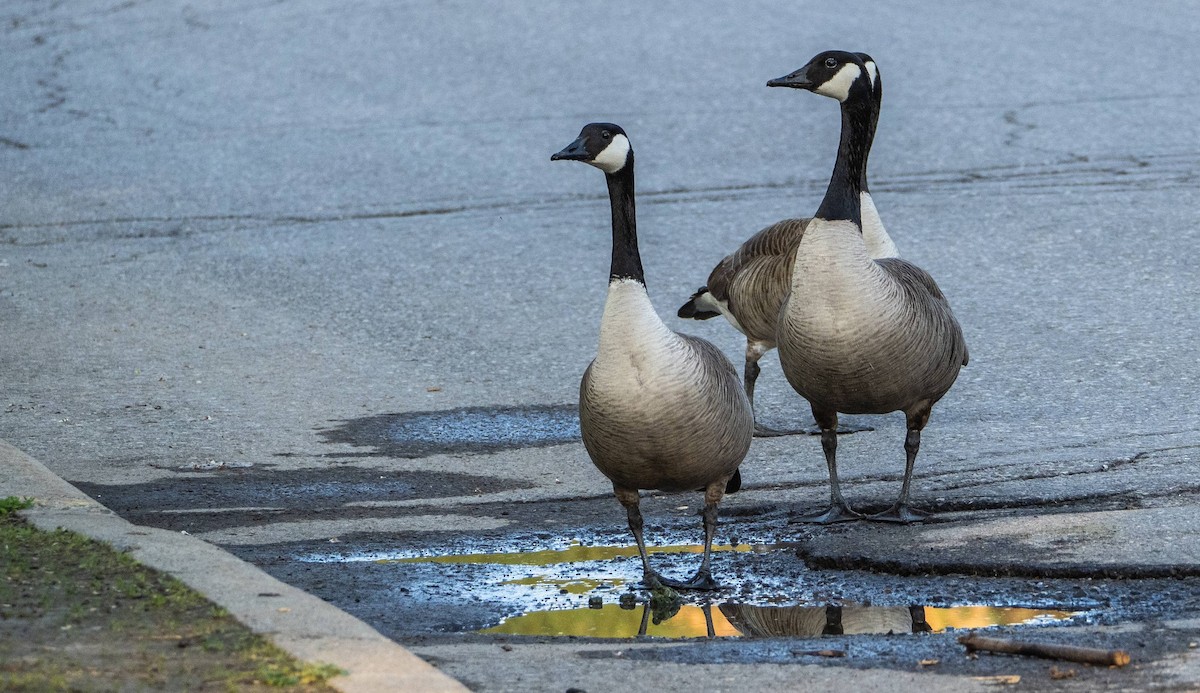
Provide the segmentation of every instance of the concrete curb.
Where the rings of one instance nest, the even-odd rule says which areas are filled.
[[[349,673],[329,680],[330,686],[348,693],[395,691],[462,692],[468,689],[353,616],[320,599],[284,583],[215,546],[189,535],[131,524],[49,471],[45,466],[0,439],[0,497],[14,496],[35,499],[35,505],[20,514],[40,529],[62,528],[108,543],[148,566],[169,573],[231,613],[237,620],[293,656],[306,662],[334,664]]]

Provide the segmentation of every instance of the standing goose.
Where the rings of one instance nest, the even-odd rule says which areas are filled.
[[[749,448],[753,431],[753,413],[738,381],[736,369],[715,346],[702,339],[673,332],[659,318],[648,297],[637,243],[634,192],[634,155],[625,131],[613,124],[595,123],[585,126],[576,141],[550,158],[583,161],[605,172],[612,213],[612,256],[607,298],[601,322],[598,352],[583,376],[580,388],[580,419],[583,442],[595,466],[612,481],[615,496],[627,510],[628,523],[638,545],[646,586],[665,584],[676,588],[718,589],[709,569],[718,505]],[[705,538],[702,565],[687,583],[664,579],[651,569],[643,537],[643,521],[639,506],[639,490],[690,491],[701,487],[706,495],[703,519]]]
[[[831,507],[812,521],[833,522],[858,517],[842,498],[836,469],[837,413],[876,414],[903,411],[907,422],[905,474],[900,494],[892,508],[872,518],[898,522],[918,521],[929,514],[908,506],[909,485],[922,431],[934,405],[950,388],[969,357],[962,331],[941,291],[929,273],[900,258],[871,258],[864,237],[861,191],[871,133],[871,89],[867,68],[856,54],[832,50],[817,55],[802,68],[767,85],[804,89],[839,100],[842,120],[838,154],[829,186],[817,213],[809,223],[796,250],[790,290],[781,310],[777,337],[781,365],[791,386],[809,402],[821,436],[830,478]]]
[[[810,218],[785,219],[761,230],[745,242],[733,253],[725,257],[710,273],[707,285],[699,289],[678,311],[679,318],[702,320],[724,315],[731,325],[746,336],[744,387],[752,406],[756,381],[760,371],[759,360],[776,346],[776,324],[783,301],[789,290],[796,249]],[[860,183],[864,240],[871,258],[898,257],[898,250],[884,227],[868,190],[865,160]],[[872,100],[870,128],[864,157],[869,154],[879,116],[882,93],[881,79],[873,59],[865,53],[858,53],[871,78]],[[806,431],[779,431],[759,423],[756,415],[755,436],[777,436]]]

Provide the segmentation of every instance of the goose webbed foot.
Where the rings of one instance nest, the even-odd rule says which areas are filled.
[[[693,577],[686,581],[680,581],[658,576],[661,584],[674,589],[679,590],[713,591],[722,589],[722,587],[712,576],[710,571],[701,568]]]
[[[665,586],[670,586],[671,580],[663,576],[656,571],[650,571],[644,573],[641,583],[635,586],[638,589],[648,590],[652,591],[656,589],[660,589]]]
[[[863,514],[853,510],[847,505],[832,505],[824,511],[793,517],[788,523],[820,524],[825,525],[853,521],[865,518]]]
[[[933,513],[915,508],[905,504],[898,503],[887,510],[880,513],[867,516],[866,519],[871,521],[904,524],[909,524],[922,522],[926,519],[932,517]]]

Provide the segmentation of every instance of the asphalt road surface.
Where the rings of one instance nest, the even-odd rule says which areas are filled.
[[[952,520],[1134,509],[1193,512],[1200,488],[1194,461],[1200,445],[1200,362],[1195,345],[1200,282],[1193,258],[1200,235],[1200,95],[1188,68],[1200,63],[1200,8],[1191,3],[1017,2],[530,4],[227,1],[191,4],[88,0],[63,4],[13,0],[0,13],[0,436],[132,520],[199,534],[355,613],[485,691],[539,687],[559,678],[516,681],[492,665],[494,641],[466,634],[513,611],[468,603],[477,577],[342,573],[298,558],[336,549],[341,557],[560,549],[575,539],[625,544],[624,515],[580,445],[573,413],[579,378],[594,352],[609,263],[608,201],[600,172],[548,159],[591,120],[615,121],[628,131],[638,156],[639,234],[650,296],[669,326],[713,340],[740,366],[743,341],[723,321],[682,322],[673,315],[719,259],[764,225],[815,211],[832,167],[839,122],[834,101],[764,86],[829,47],[872,53],[884,79],[883,109],[871,162],[873,197],[903,256],[930,270],[956,309],[972,360],[935,411],[923,439],[912,499]],[[756,439],[743,469],[746,491],[728,500],[721,535],[773,546],[817,536],[786,521],[825,502],[825,467],[815,438]],[[882,510],[896,494],[903,465],[903,418],[845,417],[875,430],[844,437],[838,455],[850,503]],[[759,383],[757,406],[768,425],[808,425],[811,416],[768,356]],[[697,496],[649,501],[659,543],[698,541]],[[780,589],[796,600],[822,600],[819,590],[791,592],[724,556],[718,563],[750,594]],[[448,606],[435,626],[416,625],[397,579]],[[680,666],[654,690],[689,690],[700,667]],[[803,568],[790,550],[762,573],[783,581]],[[525,662],[561,662],[571,646],[553,638]],[[1112,602],[1132,618],[1164,618],[1133,595]],[[937,603],[944,586],[905,586],[905,598]],[[776,668],[740,669],[729,685],[746,690],[752,670],[783,677]],[[863,656],[839,671],[901,664]],[[1080,610],[1095,606],[1086,586],[1072,585]],[[728,661],[778,661],[763,650]]]

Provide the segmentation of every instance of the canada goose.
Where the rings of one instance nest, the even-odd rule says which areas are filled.
[[[612,214],[612,254],[608,293],[601,322],[597,355],[584,373],[580,387],[580,419],[583,442],[595,466],[612,481],[615,495],[625,508],[643,562],[644,584],[693,589],[715,589],[719,587],[710,574],[710,558],[718,505],[749,448],[753,429],[753,414],[733,366],[717,347],[704,340],[670,331],[659,318],[648,297],[637,241],[634,189],[634,156],[627,134],[616,124],[595,123],[585,126],[574,143],[552,156],[552,160],[578,160],[601,169],[606,175]],[[687,491],[699,488],[705,492],[703,519],[705,538],[702,565],[687,583],[664,579],[650,568],[643,536],[638,490]]]
[[[934,278],[918,267],[900,258],[871,259],[863,238],[861,188],[870,137],[871,88],[867,70],[859,56],[838,50],[818,54],[801,69],[766,84],[803,89],[839,100],[842,120],[840,143],[832,177],[822,202],[797,247],[788,296],[783,301],[777,336],[781,365],[791,386],[809,402],[819,428],[830,477],[831,508],[807,520],[832,522],[859,517],[847,505],[840,491],[836,467],[837,413],[879,414],[903,410],[907,420],[906,467],[901,492],[893,507],[872,519],[901,522],[918,521],[929,514],[908,506],[909,484],[923,429],[933,406],[950,388],[969,357],[961,329]]]
[[[783,300],[789,290],[796,249],[810,219],[799,218],[780,221],[757,232],[734,252],[720,261],[710,274],[706,286],[700,288],[678,311],[679,318],[704,320],[723,314],[731,325],[746,336],[744,387],[752,406],[756,381],[760,372],[759,360],[776,346],[776,325]],[[865,160],[861,180],[863,235],[869,255],[874,258],[899,256],[897,248],[884,227],[868,190]],[[868,71],[872,88],[871,120],[865,156],[869,155],[878,119],[882,94],[882,84],[875,62],[866,53],[858,53]],[[756,414],[755,435],[766,437],[809,432],[804,430],[780,431],[761,424]]]

